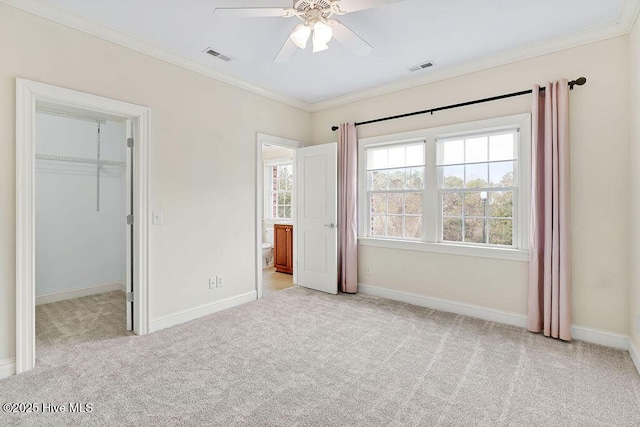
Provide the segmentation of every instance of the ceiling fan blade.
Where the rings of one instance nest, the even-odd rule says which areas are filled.
[[[406,0],[340,0],[339,5],[340,9],[345,13],[349,13],[354,12],[361,10],[373,8],[401,2]]]
[[[359,57],[363,57],[369,55],[374,48],[355,33],[343,24],[335,20],[331,22],[331,27],[333,31],[333,37],[352,51]]]
[[[289,60],[293,55],[298,48],[293,42],[290,37],[288,37],[277,55],[274,60],[274,63],[283,63]]]
[[[295,10],[288,8],[216,8],[213,12],[215,15],[223,17],[288,17],[293,16],[292,11]]]

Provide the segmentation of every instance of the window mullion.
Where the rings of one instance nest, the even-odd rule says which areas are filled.
[[[403,208],[402,215],[402,237],[405,238],[406,236],[406,197],[403,193],[402,208]]]
[[[483,192],[499,192],[516,191],[517,187],[472,187],[466,188],[458,187],[456,188],[440,188],[439,191],[446,193],[453,193],[468,192],[472,193]]]
[[[406,194],[417,193],[421,193],[425,190],[423,189],[408,189],[406,190],[368,190],[369,195],[370,194]]]
[[[464,242],[466,241],[466,197],[467,195],[465,191],[462,196],[462,232],[461,241]],[[464,168],[463,177],[463,182],[466,187],[467,181],[467,168],[466,164],[462,167]],[[464,151],[463,158],[466,163],[466,147],[467,143],[465,138],[463,145],[463,153]]]
[[[438,236],[439,220],[440,215],[438,211],[441,210],[441,204],[438,191],[439,171],[435,166],[436,162],[436,144],[435,139],[430,139],[426,145],[425,174],[423,196],[423,225],[424,241],[435,243],[440,240]]]
[[[484,244],[489,244],[490,228],[490,223],[488,219],[487,203],[489,202],[489,196],[492,194],[489,192],[487,192],[487,199],[483,203],[483,216],[484,238]],[[491,183],[490,166],[488,162],[486,165],[486,171],[487,181],[488,187]],[[491,144],[490,142],[490,138],[487,138],[487,160],[491,159],[490,158],[490,148]]]

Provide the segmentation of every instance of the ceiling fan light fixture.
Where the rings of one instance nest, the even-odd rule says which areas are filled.
[[[320,52],[326,50],[330,49],[329,48],[327,44],[319,43],[317,43],[314,39],[313,44],[313,48],[312,52],[315,53]]]
[[[291,35],[291,39],[295,45],[301,49],[305,49],[309,38],[311,34],[311,28],[304,23],[298,25],[295,29]],[[315,35],[314,38],[315,41]]]
[[[322,45],[326,45],[331,39],[333,35],[333,31],[331,27],[327,24],[321,21],[317,21],[313,26],[313,38],[314,44],[317,43]]]

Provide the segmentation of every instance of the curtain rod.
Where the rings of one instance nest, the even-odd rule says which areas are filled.
[[[477,100],[430,109],[381,118],[362,122],[355,123],[355,126],[359,126],[391,120],[429,113],[433,114],[435,112],[462,107],[514,97],[520,96],[533,93],[533,89],[529,90],[511,93]],[[585,84],[587,80],[584,76],[567,83],[571,91],[576,85],[581,86]],[[333,126],[332,131],[338,130],[339,126]],[[545,87],[540,87],[540,91],[544,91]]]

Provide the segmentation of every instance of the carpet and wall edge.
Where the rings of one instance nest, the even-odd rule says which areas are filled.
[[[629,340],[629,351],[631,358],[632,359],[639,374],[640,374],[640,353],[633,343],[633,341]]]
[[[150,325],[150,332],[153,332],[183,323],[230,308],[250,302],[257,299],[257,295],[256,290],[218,301],[202,305],[177,312],[151,320]]]
[[[118,282],[105,284],[95,285],[87,287],[63,291],[55,293],[36,296],[36,306],[51,303],[88,296],[115,291],[126,291],[125,284]]]
[[[6,359],[0,359],[0,380],[11,376],[15,374],[16,370],[16,367],[15,358],[10,358]]]
[[[444,299],[414,294],[371,285],[359,282],[357,290],[361,293],[446,312],[458,314],[524,328],[527,326],[527,316],[522,314]],[[640,359],[637,352],[630,343],[628,335],[577,325],[572,325],[571,331],[574,339],[628,351],[636,351],[636,357],[632,356],[636,366],[640,371]]]

